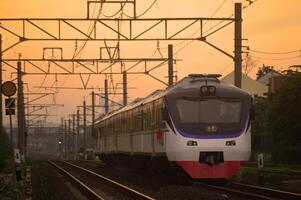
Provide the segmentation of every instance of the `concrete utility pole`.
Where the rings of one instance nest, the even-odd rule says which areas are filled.
[[[17,114],[18,122],[18,147],[22,156],[25,156],[25,133],[26,129],[25,114],[24,102],[23,85],[22,76],[21,63],[19,60],[17,63],[17,83],[18,87],[17,96],[17,101],[18,105],[17,106],[18,110]]]
[[[72,115],[72,145],[73,159],[75,160],[76,159],[75,144],[75,116],[77,115],[73,114]]]
[[[83,139],[84,144],[84,148],[87,148],[87,130],[86,115],[86,102],[84,99],[83,104],[83,119],[84,133],[83,138],[84,140]]]
[[[75,151],[78,152],[79,141],[80,135],[80,122],[79,124],[80,120],[80,111],[78,108],[77,113],[77,127],[76,142]]]
[[[173,45],[169,44],[168,47],[168,86],[172,86],[173,84],[173,76],[174,78],[173,71],[174,73],[173,68]]]
[[[92,123],[91,128],[90,143],[91,147],[94,147],[95,135],[95,129],[94,131],[95,127],[95,94],[93,90],[92,93],[92,103],[91,101],[92,109]]]
[[[64,146],[63,144],[64,148],[64,158],[67,159],[67,123],[68,122],[64,121]]]
[[[61,128],[59,140],[61,143],[59,145],[59,156],[61,160],[63,156],[63,149],[65,141],[64,138],[64,120],[65,119],[61,118]]]
[[[2,133],[3,121],[3,113],[2,98],[2,93],[1,89],[2,83],[2,36],[0,33],[0,133]]]
[[[234,75],[234,80],[235,86],[241,88],[242,69],[242,50],[241,52],[242,46],[242,8],[241,10],[242,4],[240,3],[235,3],[235,33],[234,38],[235,42],[234,51],[234,57],[235,67],[234,71],[235,71]]]
[[[109,104],[108,100],[109,102],[108,91],[108,81],[106,78],[104,81],[104,85],[105,89],[104,87],[105,93],[104,95],[105,99],[105,113],[108,113],[109,111]]]
[[[71,159],[70,158],[70,141],[71,127],[71,121],[69,118],[68,122],[68,126],[67,137],[67,160]]]
[[[123,71],[123,105],[126,106],[127,104],[127,72],[125,71]]]

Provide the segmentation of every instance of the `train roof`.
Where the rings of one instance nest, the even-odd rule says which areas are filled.
[[[147,96],[143,98],[137,98],[135,99],[127,105],[115,110],[110,112],[107,114],[100,117],[96,120],[96,123],[103,120],[108,119],[113,116],[117,114],[134,108],[148,103],[160,98],[165,95],[171,93],[169,94],[175,93],[180,90],[184,90],[188,88],[200,87],[200,85],[204,85],[208,84],[221,88],[225,89],[226,91],[230,91],[235,93],[240,94],[243,96],[249,96],[249,94],[241,89],[229,84],[222,81],[221,82],[218,78],[222,75],[216,74],[191,74],[182,79],[177,83],[176,84],[165,89],[162,89],[156,90]]]
[[[97,124],[97,121],[101,121],[105,119],[107,119],[118,113],[133,109],[134,108],[144,104],[148,103],[161,97],[165,95],[163,94],[166,94],[166,90],[162,89],[161,90],[157,90],[153,92],[147,96],[143,98],[137,98],[135,99],[127,105],[115,110],[110,112],[106,115],[99,118],[96,122]]]

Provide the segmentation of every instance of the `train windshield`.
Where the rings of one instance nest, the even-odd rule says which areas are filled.
[[[188,124],[195,123],[239,123],[241,116],[241,110],[242,104],[240,100],[238,99],[196,99],[190,98],[192,99],[178,99],[176,104],[180,123],[185,123],[183,124],[190,123]]]

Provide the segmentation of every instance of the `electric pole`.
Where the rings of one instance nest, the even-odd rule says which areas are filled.
[[[2,92],[1,88],[2,84],[2,36],[0,33],[0,133],[2,133],[3,123],[3,113],[2,98]]]
[[[72,115],[72,147],[73,157],[74,161],[76,157],[75,148],[75,116],[77,115],[73,114]]]
[[[17,82],[18,88],[17,95],[18,111],[17,115],[18,121],[18,147],[22,156],[25,156],[25,133],[26,129],[25,120],[25,114],[23,90],[23,85],[22,76],[21,63],[19,60],[17,63],[17,71],[18,69],[17,78]]]
[[[83,137],[84,141],[83,139],[84,144],[84,148],[87,148],[87,130],[86,125],[87,127],[86,120],[86,102],[84,99],[83,104],[83,119],[84,133]]]
[[[78,108],[77,113],[77,129],[76,140],[76,144],[75,148],[76,154],[78,151],[79,142],[80,134],[80,123],[79,125],[80,119],[80,111]]]
[[[128,99],[127,94],[127,72],[125,71],[123,71],[123,105],[126,106],[127,104],[127,97]]]
[[[59,156],[61,160],[63,156],[63,149],[65,141],[64,136],[64,120],[65,119],[61,118],[61,128],[59,142],[62,142],[60,143],[59,144]]]
[[[67,121],[64,121],[64,156],[67,161]]]
[[[67,160],[71,159],[70,158],[70,140],[71,126],[71,121],[69,117],[68,124],[67,139]]]
[[[234,72],[235,70],[234,76],[234,80],[235,86],[241,88],[242,67],[242,51],[241,53],[242,45],[242,9],[241,11],[242,4],[240,3],[235,3],[235,33],[234,38],[235,42],[234,51],[234,59],[235,67]]]
[[[108,81],[106,78],[104,81],[104,85],[105,89],[104,87],[105,93],[104,95],[105,99],[105,113],[107,114],[109,111],[109,104],[108,100],[109,102],[108,91]]]
[[[173,84],[173,76],[174,78],[173,71],[173,45],[169,44],[168,47],[168,86],[172,86]]]
[[[95,135],[95,129],[94,131],[95,127],[95,94],[93,90],[92,93],[92,103],[91,101],[92,109],[92,124],[91,128],[90,143],[91,147],[94,147]]]

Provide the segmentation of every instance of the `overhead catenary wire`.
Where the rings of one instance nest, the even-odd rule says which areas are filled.
[[[221,3],[215,10],[211,15],[210,17],[214,17],[221,9],[225,4],[227,1],[228,0],[223,0],[223,2],[221,2]],[[188,42],[187,42],[174,53],[174,55],[176,55],[186,48],[187,47],[195,41],[193,40]],[[211,30],[219,25],[225,21],[219,21],[218,23],[212,26],[204,32],[202,33],[204,34],[208,33]],[[189,36],[191,37],[197,34],[198,32],[199,34],[200,28],[198,28],[194,33]],[[204,25],[202,26],[205,26],[208,22],[209,21],[205,21]],[[182,43],[183,43],[183,41],[176,44],[176,46]],[[229,17],[229,18],[233,16],[233,12]]]
[[[270,58],[264,57],[254,56],[252,55],[253,58],[255,58],[263,60],[279,60],[277,61],[285,60],[289,60],[300,59],[301,57],[301,55],[288,57],[282,58]]]
[[[121,12],[122,12],[125,6],[128,1],[129,0],[127,0],[123,3],[121,3],[121,8],[113,14],[111,15],[104,14],[102,11],[101,15],[103,15],[105,17],[110,18],[114,17]],[[102,5],[103,7],[103,2],[101,3]]]
[[[210,31],[220,25],[222,25],[219,27],[221,27],[227,22],[223,21],[218,21],[217,23],[206,30],[202,33],[204,34],[208,33]],[[186,42],[180,49],[175,52],[175,55],[179,53],[187,47],[196,40],[191,40],[193,41]],[[212,17],[217,14],[220,9],[224,6],[227,0],[224,0],[217,8],[213,13],[211,16]],[[259,0],[247,0],[247,1],[249,4],[243,7],[243,11],[244,10]],[[192,36],[196,34],[200,31],[200,28],[199,28],[191,35],[189,36]],[[227,17],[230,18],[234,16],[234,13],[232,13],[232,14]],[[176,46],[180,44],[184,42],[182,41],[178,43],[174,46]],[[204,24],[205,24],[208,22],[206,21]]]
[[[223,1],[217,8],[210,16],[210,17],[214,17],[214,14],[215,16],[224,5],[228,0],[223,0]],[[206,22],[202,25],[205,26],[208,22],[209,21],[204,21]]]
[[[219,72],[221,74],[227,70],[232,66],[234,65],[232,61],[231,63],[230,63]]]
[[[144,15],[156,4],[157,4],[157,0],[155,0],[149,5],[151,6],[147,7],[147,9],[140,14],[135,17],[137,18],[142,17]],[[123,11],[123,15],[129,18],[134,18],[134,16],[131,16],[127,14],[124,12]]]
[[[146,14],[153,6],[157,1],[158,0],[154,0],[152,4],[143,12],[141,14],[137,15],[138,18]]]
[[[271,52],[258,50],[252,49],[249,48],[248,50],[255,53],[262,54],[275,54],[279,55],[283,54],[287,54],[300,53],[301,55],[301,49],[297,50],[288,51],[276,52]]]
[[[80,48],[76,54],[76,52],[77,46],[74,53],[73,58],[75,58],[80,55],[82,54],[83,50],[85,47],[88,41],[88,36],[89,38],[92,34],[95,27],[95,24],[92,25],[92,28],[91,28],[91,23],[90,24],[88,29],[88,33],[87,35],[88,35],[87,39],[83,42]],[[99,10],[96,18],[99,18],[102,12],[103,4],[104,3],[101,3],[100,8]],[[94,5],[93,14],[94,15],[95,10],[95,6]],[[89,31],[90,27],[91,29],[91,31],[90,29]]]

